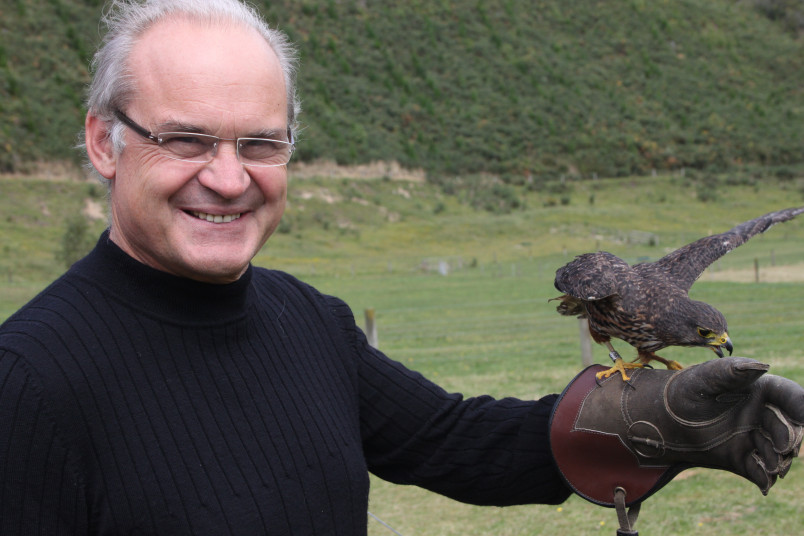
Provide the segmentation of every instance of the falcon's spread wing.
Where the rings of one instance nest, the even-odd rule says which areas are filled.
[[[688,291],[704,270],[716,260],[747,241],[754,236],[764,232],[774,225],[791,219],[804,212],[804,207],[785,209],[769,213],[738,225],[726,232],[702,238],[694,242],[682,247],[653,263],[638,266],[664,272],[669,281],[681,288]]]

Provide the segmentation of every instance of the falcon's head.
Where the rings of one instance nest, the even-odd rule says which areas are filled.
[[[720,357],[724,356],[722,348],[726,349],[731,356],[733,350],[733,346],[727,331],[727,323],[722,313],[710,305],[703,302],[690,300],[686,307],[680,308],[679,313],[685,316],[681,324],[684,326],[684,334],[679,334],[683,339],[682,346],[696,346],[709,347]]]
[[[731,356],[733,350],[733,346],[726,330],[720,333],[714,332],[706,328],[699,327],[697,330],[698,334],[707,342],[705,344],[709,346],[715,353],[719,357],[725,357],[720,347],[725,347]]]

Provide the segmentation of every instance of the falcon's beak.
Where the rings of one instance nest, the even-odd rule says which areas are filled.
[[[733,351],[733,346],[729,337],[727,333],[724,332],[723,334],[715,338],[709,343],[712,349],[720,358],[724,357],[721,347],[725,347],[731,356]]]

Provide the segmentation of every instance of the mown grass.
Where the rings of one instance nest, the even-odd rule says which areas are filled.
[[[658,258],[668,251],[711,232],[724,231],[739,222],[782,207],[804,204],[797,181],[763,181],[752,184],[719,184],[714,201],[701,202],[696,183],[678,175],[653,178],[568,183],[569,203],[552,203],[555,193],[518,190],[524,208],[500,215],[477,209],[431,185],[385,181],[291,181],[287,228],[275,235],[254,263],[287,270],[327,292],[342,297],[351,305],[360,325],[366,308],[376,309],[380,348],[392,357],[420,371],[453,392],[533,398],[560,391],[581,368],[577,321],[559,316],[548,299],[558,294],[551,285],[554,271],[578,253],[603,248],[632,261]],[[644,505],[638,527],[643,534],[797,534],[804,519],[799,503],[804,491],[804,469],[797,463],[789,475],[765,497],[752,485],[726,473],[699,469],[684,473]],[[87,183],[0,179],[0,240],[3,253],[0,264],[0,320],[7,316],[65,269],[54,260],[65,223],[90,200],[103,195]],[[416,488],[395,486],[373,479],[370,510],[406,536],[468,534],[510,535],[563,533],[578,534],[613,533],[617,525],[614,512],[573,497],[560,507],[528,506],[501,509],[469,507]],[[727,316],[736,354],[769,362],[772,372],[804,382],[804,283],[741,283],[714,281],[706,273],[693,288],[692,297],[715,304]],[[804,264],[804,219],[780,225],[732,252],[711,268],[715,271],[774,263],[795,266]],[[668,349],[662,353],[687,365],[713,357],[701,349]],[[371,518],[369,535],[392,534]],[[595,362],[605,363],[608,358],[602,348],[594,346]],[[624,355],[634,355],[625,343],[615,343]],[[447,276],[437,269],[441,261],[450,268]],[[103,228],[103,221],[93,222],[93,234]]]
[[[704,470],[691,470],[681,475],[643,505],[636,527],[642,534],[724,536],[761,533],[772,535],[798,534],[801,526],[800,490],[795,482],[804,478],[804,470],[796,465],[784,481],[773,489],[767,497],[763,497],[757,489],[729,473]],[[484,535],[513,536],[551,534],[593,535],[614,534],[618,526],[615,513],[612,509],[598,507],[574,496],[560,506],[522,506],[503,508],[474,507],[460,504],[415,488],[394,486],[373,479],[371,511],[404,535]],[[369,536],[386,536],[392,533],[376,522],[369,520]]]

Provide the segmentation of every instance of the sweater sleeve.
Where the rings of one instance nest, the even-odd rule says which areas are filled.
[[[496,400],[487,396],[471,398],[445,392],[440,387],[369,346],[363,333],[356,325],[348,306],[330,297],[331,312],[337,316],[352,340],[359,363],[360,420],[365,454],[370,471],[382,478],[395,483],[416,485],[466,503],[499,506],[534,503],[555,504],[563,502],[571,493],[558,472],[549,447],[548,422],[557,396],[551,395],[536,401],[524,401],[511,398]]]
[[[68,451],[59,437],[52,415],[48,411],[35,382],[26,369],[24,360],[13,353],[0,351],[0,444],[0,534],[63,535],[87,534],[87,512],[81,485],[71,468]]]

